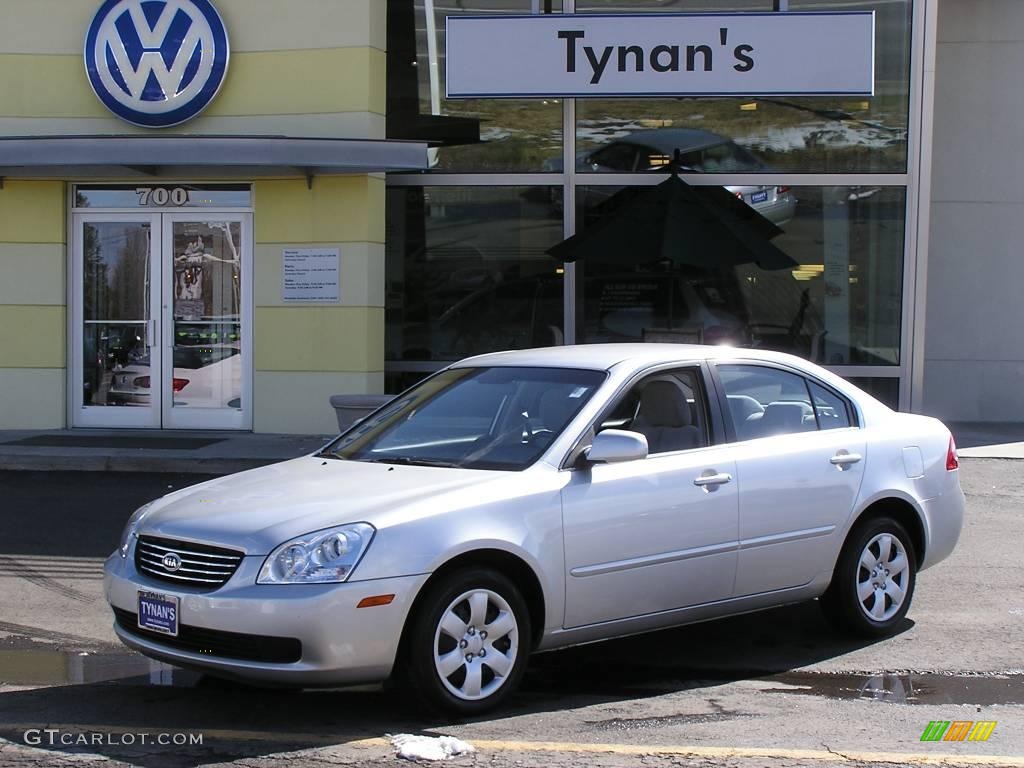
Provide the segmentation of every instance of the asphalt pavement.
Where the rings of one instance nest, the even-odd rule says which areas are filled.
[[[115,546],[124,521],[136,506],[155,496],[204,479],[204,475],[100,472],[0,472],[0,765],[151,766],[222,765],[399,765],[389,734],[455,735],[477,749],[448,763],[457,766],[504,766],[837,765],[1024,765],[1024,576],[1017,542],[1024,540],[1024,462],[964,458],[961,473],[968,500],[967,524],[953,557],[921,575],[908,619],[896,637],[876,642],[852,641],[833,632],[812,603],[536,656],[511,706],[486,718],[452,723],[422,716],[399,689],[377,687],[309,692],[248,688],[154,663],[116,644],[101,591],[101,561]],[[987,742],[922,742],[921,735],[931,721],[981,721],[997,723]]]

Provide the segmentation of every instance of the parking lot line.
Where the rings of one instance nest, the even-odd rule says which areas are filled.
[[[946,752],[913,753],[765,747],[715,747],[691,745],[632,745],[626,744],[472,739],[462,734],[463,739],[480,751],[501,752],[542,752],[576,754],[611,754],[636,757],[650,755],[719,759],[754,759],[835,762],[856,762],[870,764],[899,764],[921,766],[943,766],[951,764],[997,768],[1024,768],[1024,756],[976,755]],[[390,740],[381,736],[347,741],[327,734],[194,728],[181,730],[202,733],[205,739],[311,744],[309,745],[365,748],[391,748]],[[22,723],[2,725],[7,733],[37,728],[46,728],[72,733],[158,733],[162,729],[104,724],[55,724]]]

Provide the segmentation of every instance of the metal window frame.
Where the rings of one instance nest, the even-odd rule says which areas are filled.
[[[922,404],[926,279],[932,143],[932,122],[925,118],[933,112],[934,95],[937,0],[908,0],[911,7],[907,163],[903,173],[854,173],[680,174],[689,184],[699,186],[754,185],[819,186],[858,186],[900,187],[906,190],[901,296],[900,363],[896,365],[823,365],[828,370],[842,377],[899,379],[899,409],[920,411]],[[562,186],[563,194],[563,237],[569,237],[576,233],[576,203],[578,186],[653,186],[664,180],[664,174],[640,173],[601,173],[579,172],[576,168],[576,98],[562,99],[562,172],[512,172],[494,173],[454,172],[387,173],[385,185],[399,187],[455,186],[482,187]],[[566,263],[563,286],[563,333],[566,346],[577,343],[576,264]],[[428,372],[442,369],[451,361],[385,361],[386,372]],[[562,14],[575,13],[576,0],[563,0]],[[774,10],[786,13],[790,0],[774,0]]]

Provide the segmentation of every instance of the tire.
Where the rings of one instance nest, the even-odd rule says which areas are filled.
[[[899,522],[889,517],[876,517],[859,524],[848,536],[836,565],[831,584],[820,600],[826,616],[841,629],[856,636],[874,638],[891,636],[907,614],[912,600],[916,580],[917,558],[911,537]]]
[[[500,573],[482,568],[471,568],[451,573],[430,587],[418,602],[407,637],[404,659],[405,678],[426,709],[465,717],[478,715],[498,707],[517,686],[525,669],[530,651],[531,626],[526,603],[516,586]]]

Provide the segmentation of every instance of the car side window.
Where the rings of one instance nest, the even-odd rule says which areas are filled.
[[[751,365],[719,365],[718,371],[726,396],[730,416],[737,440],[746,440],[776,435],[815,431],[818,427],[806,380],[797,374],[771,367]]]
[[[637,151],[635,147],[628,144],[614,143],[590,155],[590,162],[594,165],[618,171],[634,171],[637,157]]]
[[[814,382],[809,382],[810,389],[820,430],[846,428],[851,426],[850,411],[845,400]]]
[[[709,444],[706,399],[701,386],[699,368],[688,368],[662,372],[645,377],[626,392],[602,421],[597,431],[612,428],[639,432],[646,437],[650,455],[705,447]]]

